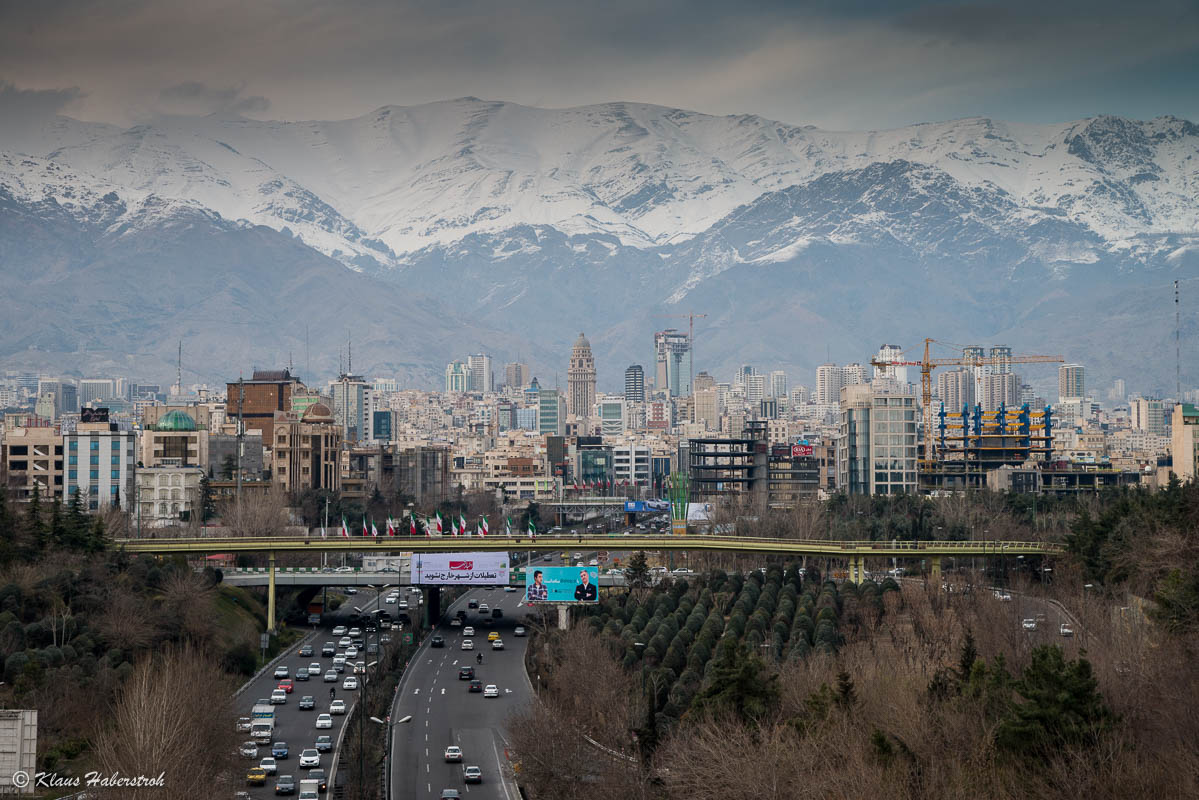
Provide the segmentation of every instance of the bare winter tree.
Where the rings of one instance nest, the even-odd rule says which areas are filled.
[[[232,701],[233,686],[218,664],[196,648],[183,645],[144,659],[118,694],[111,715],[95,738],[95,752],[104,772],[132,776],[163,776],[163,787],[111,789],[102,796],[118,798],[209,797],[232,794],[236,763],[235,714]]]
[[[232,536],[250,538],[276,536],[282,534],[288,522],[288,498],[281,488],[273,487],[267,493],[243,498],[240,502],[235,498],[224,502],[220,515],[222,522]]]

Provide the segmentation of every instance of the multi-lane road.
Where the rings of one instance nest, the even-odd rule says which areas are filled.
[[[357,603],[366,612],[376,607],[380,599],[373,592],[365,591],[350,598],[350,602],[338,613],[326,615],[323,626],[317,632],[289,648],[276,666],[287,666],[289,677],[294,681],[294,691],[287,696],[287,703],[274,706],[275,721],[274,743],[285,742],[288,748],[288,758],[277,760],[277,774],[268,775],[265,786],[244,788],[254,798],[274,797],[278,776],[291,775],[296,787],[297,796],[300,780],[307,778],[310,770],[300,768],[300,751],[314,747],[317,736],[330,735],[335,750],[320,753],[320,768],[324,770],[326,779],[331,779],[331,768],[343,726],[361,691],[343,689],[343,679],[353,675],[352,660],[374,660],[361,653],[357,659],[352,659],[335,683],[323,682],[325,672],[332,668],[333,657],[322,656],[321,651],[327,641],[335,644],[340,637],[333,637],[331,631],[335,625],[348,624],[348,615],[359,597],[363,603]],[[260,699],[268,699],[280,680],[274,676],[275,666],[253,680],[250,686],[237,697],[238,716],[249,716],[252,707]],[[315,729],[317,715],[329,712],[330,704],[336,698],[346,702],[346,715],[333,715],[331,729]],[[272,755],[272,745],[261,745],[255,758],[242,758],[246,771]],[[321,672],[307,681],[298,681],[294,678],[298,669],[314,662],[320,663]],[[315,699],[313,710],[299,710],[300,700],[307,694]],[[299,652],[306,644],[313,648],[313,655],[300,657]],[[243,735],[242,741],[249,741],[249,733]],[[398,636],[398,631],[391,631],[392,637]],[[344,653],[344,648],[337,648],[339,654]],[[361,684],[363,675],[356,676]]]

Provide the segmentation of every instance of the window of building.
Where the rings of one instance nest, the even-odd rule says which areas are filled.
[[[68,458],[69,465],[77,465],[78,459],[78,455],[70,455]]]
[[[98,480],[98,476],[99,472],[98,469],[91,469],[90,472],[90,478],[93,482]]]
[[[68,476],[70,480],[77,480],[77,469],[72,469],[68,471]]]
[[[113,455],[110,459],[110,466],[119,466],[121,462],[119,455]]]
[[[111,445],[110,449],[113,451],[119,451],[121,446],[120,440],[115,438],[111,441]]]
[[[90,440],[90,451],[99,451],[99,440]]]
[[[78,441],[73,439],[68,442],[68,449],[71,451],[76,451],[78,448]]]
[[[99,455],[93,455],[88,459],[91,465],[95,466],[99,464]]]
[[[110,476],[112,480],[120,480],[120,469],[115,469],[111,471],[111,476]]]

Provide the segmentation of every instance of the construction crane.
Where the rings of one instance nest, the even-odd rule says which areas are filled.
[[[694,388],[693,384],[694,372],[694,334],[693,327],[694,319],[699,318],[706,318],[707,314],[703,314],[687,313],[688,314],[666,315],[658,315],[659,318],[687,318],[689,321],[689,334],[688,343],[691,350],[689,361],[690,370],[689,381],[689,385],[692,395],[694,395]]]
[[[950,358],[930,358],[930,344],[936,343],[961,349],[956,346],[925,337],[923,361],[884,360],[872,359],[870,365],[880,368],[900,366],[909,366],[920,367],[924,426],[923,437],[924,445],[921,466],[927,468],[935,463],[934,448],[935,438],[932,434],[932,400],[931,373],[934,368],[947,366],[978,367],[989,363],[988,359],[981,355],[966,355]],[[1042,355],[1014,355],[1004,357],[1005,363],[1062,363],[1064,359],[1060,356]]]

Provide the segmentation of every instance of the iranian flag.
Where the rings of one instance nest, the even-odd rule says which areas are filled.
[[[387,518],[386,527],[387,525],[387,534],[390,538],[395,536],[395,527],[394,523],[390,515]]]
[[[362,521],[362,535],[365,537],[369,535],[369,530],[366,523],[365,516],[363,516]]]
[[[528,526],[528,534],[530,537],[535,539],[536,531],[535,525],[530,518]]]
[[[436,526],[437,534],[442,536],[443,532],[443,522],[439,510],[436,514]]]
[[[464,515],[460,513],[459,525],[461,534],[465,535],[467,528],[466,521]]]
[[[506,536],[512,536],[512,521],[509,516],[506,521]]]
[[[414,516],[410,516],[410,536],[417,536],[417,528]]]
[[[480,529],[480,536],[486,537],[489,533],[489,527],[487,519],[485,515],[482,518]]]
[[[341,526],[341,536],[345,538],[349,538],[348,527],[344,515]]]

